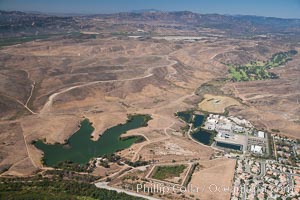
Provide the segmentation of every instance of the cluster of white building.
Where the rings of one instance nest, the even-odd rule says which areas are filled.
[[[256,145],[251,145],[250,151],[256,154],[262,154],[263,153],[263,149],[262,146]]]
[[[215,131],[218,133],[215,139],[218,143],[226,143],[234,145],[239,145],[243,147],[244,151],[248,149],[251,153],[258,154],[262,154],[265,152],[266,148],[265,140],[266,136],[263,131],[257,131],[259,132],[254,131],[254,126],[250,122],[245,119],[241,119],[237,117],[232,117],[234,116],[227,117],[220,115],[213,114],[209,114],[207,118],[203,128],[208,130]]]
[[[225,138],[229,138],[233,139],[235,135],[235,133],[240,133],[251,132],[254,127],[253,126],[250,122],[244,119],[240,119],[236,117],[227,117],[219,115],[211,114],[209,114],[205,123],[204,128],[208,130],[218,131],[218,137]]]

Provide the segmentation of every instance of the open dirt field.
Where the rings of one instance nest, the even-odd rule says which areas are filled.
[[[194,187],[199,188],[199,191],[195,190],[189,193],[195,195],[195,198],[204,199],[210,199],[217,200],[230,199],[230,194],[231,190],[230,190],[235,169],[235,159],[229,159],[223,158],[225,159],[218,159],[207,161],[200,162],[199,167],[195,171],[192,177],[190,184]]]
[[[236,105],[240,105],[240,103],[236,100],[232,98],[224,96],[218,96],[207,94],[204,95],[204,100],[202,101],[198,104],[198,108],[203,111],[214,113],[224,113],[226,108],[232,106]]]

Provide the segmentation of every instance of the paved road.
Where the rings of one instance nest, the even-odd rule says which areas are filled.
[[[247,200],[247,197],[246,190],[243,190],[242,195],[242,200]],[[247,187],[245,185],[241,185],[243,187]]]
[[[150,200],[161,200],[153,197],[152,197],[140,194],[139,194],[132,192],[122,189],[116,188],[109,186],[108,187],[108,182],[97,182],[99,183],[95,183],[95,186],[99,188],[110,190],[117,191],[115,192],[121,193],[122,193],[122,192],[132,196],[144,198]]]
[[[261,172],[258,176],[259,179],[263,178],[265,176],[266,170],[266,164],[265,160],[261,160],[260,162],[261,168]]]

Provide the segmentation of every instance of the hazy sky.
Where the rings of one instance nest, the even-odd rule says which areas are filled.
[[[0,10],[38,11],[45,12],[68,13],[82,13],[87,14],[120,12],[144,9],[156,9],[164,11],[179,11],[186,10],[201,13],[210,13],[229,14],[236,15],[234,14],[252,15],[269,16],[285,18],[300,18],[300,0],[0,0]]]

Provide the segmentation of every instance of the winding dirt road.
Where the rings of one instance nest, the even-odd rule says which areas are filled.
[[[51,110],[52,105],[55,98],[59,95],[67,92],[77,88],[80,88],[96,84],[100,83],[104,83],[121,82],[138,80],[143,79],[150,77],[154,75],[153,72],[154,69],[165,67],[170,67],[178,63],[176,60],[171,60],[168,55],[166,56],[160,56],[158,57],[163,57],[167,60],[171,62],[170,64],[163,66],[152,67],[147,70],[147,75],[146,75],[139,77],[131,78],[127,79],[115,80],[95,81],[81,84],[69,87],[62,90],[58,92],[54,93],[50,96],[48,100],[43,107],[40,112],[41,115],[49,113]],[[27,106],[27,105],[25,106],[29,109]]]

